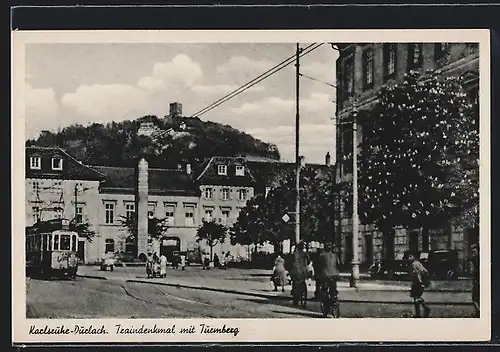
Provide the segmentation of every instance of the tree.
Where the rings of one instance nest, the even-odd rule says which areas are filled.
[[[168,232],[169,225],[166,218],[148,218],[148,235],[153,239],[160,239]],[[122,215],[119,219],[119,222],[122,230],[124,230],[127,234],[126,238],[132,238],[135,246],[137,246],[137,229],[138,229],[136,216],[127,217]]]
[[[453,218],[461,224],[476,224],[478,204],[478,174],[479,144],[477,106],[468,102],[467,96],[456,77],[444,77],[437,71],[421,77],[416,71],[406,75],[403,83],[382,89],[379,94],[378,101],[372,110],[360,112],[358,116],[363,135],[359,160],[359,215],[364,224],[374,224],[387,234],[395,227],[431,229],[444,226]]]
[[[77,232],[79,237],[85,239],[89,242],[93,242],[92,241],[95,236],[96,232],[90,229],[90,224],[88,223],[78,223],[74,221],[71,221],[69,225],[69,230]]]
[[[203,224],[198,228],[197,233],[197,242],[205,241],[205,243],[209,246],[210,250],[210,258],[213,259],[213,247],[220,243],[224,243],[226,238],[227,230],[226,226],[212,221],[209,222],[203,221]]]

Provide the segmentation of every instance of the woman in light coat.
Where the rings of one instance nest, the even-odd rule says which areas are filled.
[[[166,277],[167,261],[167,259],[165,255],[163,254],[161,254],[160,259],[160,277]]]
[[[287,274],[285,268],[285,260],[280,256],[282,255],[278,255],[276,259],[274,264],[273,277],[274,286],[274,291],[278,291],[278,286],[282,286],[282,292],[286,291],[285,290],[284,287],[286,284],[287,278]]]

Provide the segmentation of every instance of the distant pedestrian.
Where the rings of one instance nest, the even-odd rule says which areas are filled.
[[[472,275],[472,301],[475,308],[476,313],[476,317],[480,317],[480,292],[479,287],[480,283],[479,262],[479,249],[477,244],[473,244],[471,247],[472,255],[470,262],[470,271]]]
[[[181,252],[180,256],[181,268],[183,270],[185,270],[186,264],[186,256],[185,252]]]
[[[225,262],[226,258],[225,256],[225,252],[222,252],[221,258],[219,260],[219,267],[222,269],[226,269],[226,266]]]
[[[429,284],[429,274],[427,270],[423,265],[414,255],[410,254],[408,258],[411,262],[410,267],[410,273],[412,281],[410,295],[413,298],[415,311],[415,318],[421,318],[420,307],[423,307],[424,311],[424,317],[426,318],[430,316],[430,309],[422,297],[425,289]]]
[[[284,292],[285,291],[284,286],[286,285],[287,279],[287,273],[285,269],[285,260],[278,254],[274,264],[273,273],[272,279],[274,284],[274,292],[278,291],[278,286],[282,286],[282,292]]]
[[[214,255],[213,263],[214,261],[214,267],[220,267],[220,261],[218,256],[216,252]]]
[[[161,254],[160,259],[160,277],[166,277],[167,261],[167,259],[165,255],[163,254]]]

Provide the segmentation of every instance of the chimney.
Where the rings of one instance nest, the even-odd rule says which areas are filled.
[[[331,161],[331,157],[329,152],[328,151],[325,157],[325,164],[326,166],[330,166]]]
[[[148,163],[143,157],[139,162],[137,167],[136,192],[135,202],[136,206],[137,232],[137,252],[140,257],[142,254],[147,255],[148,251]]]
[[[190,175],[192,170],[191,169],[191,164],[187,163],[189,164],[186,164],[186,174],[189,175]]]

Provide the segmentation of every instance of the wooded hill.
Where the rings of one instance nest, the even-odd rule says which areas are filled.
[[[26,146],[51,147],[60,147],[85,164],[94,165],[132,167],[140,155],[145,155],[151,167],[166,168],[176,168],[178,164],[189,162],[195,165],[212,156],[242,156],[249,155],[279,160],[280,156],[278,149],[274,144],[266,143],[230,126],[208,121],[203,121],[198,118],[177,117],[164,119],[149,115],[132,121],[112,122],[106,124],[94,123],[87,126],[75,124],[63,129],[58,133],[43,130],[38,138],[26,141]],[[172,133],[167,133],[155,138],[138,135],[141,122],[152,122],[160,132],[173,128]]]

